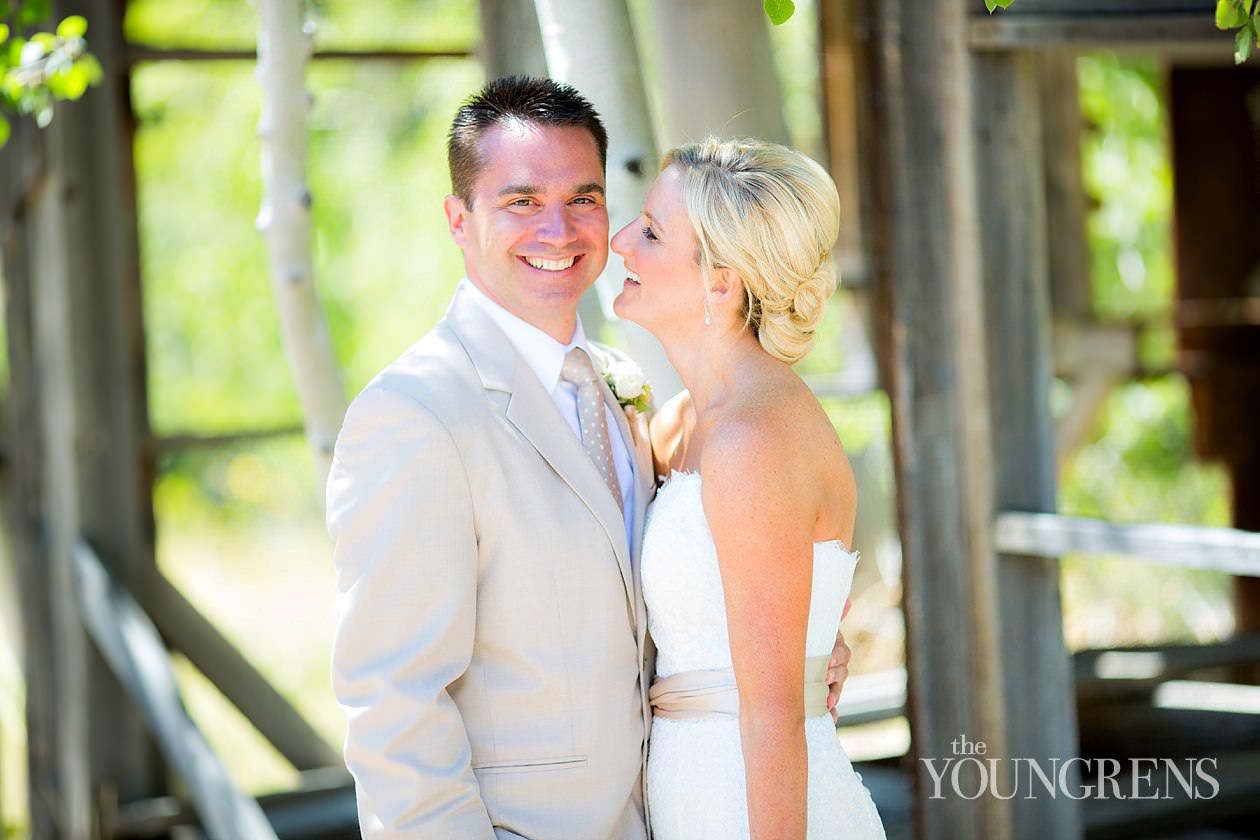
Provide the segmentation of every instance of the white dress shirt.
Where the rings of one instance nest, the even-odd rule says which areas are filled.
[[[504,333],[550,395],[575,435],[581,439],[576,386],[560,378],[565,356],[573,347],[580,347],[595,359],[588,346],[581,320],[577,319],[573,336],[568,344],[562,344],[543,331],[505,310],[466,278],[460,284],[456,294],[469,295]],[[622,494],[624,523],[628,544],[633,553],[633,518],[635,507],[635,491],[630,450],[622,436],[612,408],[605,404],[606,417],[618,481]]]

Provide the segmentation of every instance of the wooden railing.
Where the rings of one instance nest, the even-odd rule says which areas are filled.
[[[90,547],[80,541],[73,556],[79,606],[84,625],[111,668],[140,711],[164,757],[182,778],[203,826],[211,840],[276,840],[277,836],[257,802],[238,791],[224,767],[187,714],[181,700],[167,650],[155,627],[133,598],[107,571]]]

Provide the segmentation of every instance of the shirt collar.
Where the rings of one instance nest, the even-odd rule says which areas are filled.
[[[562,344],[543,331],[509,312],[490,298],[465,277],[459,285],[458,293],[469,296],[504,333],[538,379],[547,393],[552,393],[558,385],[565,356],[573,347],[580,347],[591,355],[580,317],[577,318],[573,336],[569,344]]]

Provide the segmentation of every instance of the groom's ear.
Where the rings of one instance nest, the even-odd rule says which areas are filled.
[[[470,211],[462,199],[454,195],[445,196],[443,207],[447,218],[449,230],[455,244],[462,247],[465,243],[466,231],[465,225]]]

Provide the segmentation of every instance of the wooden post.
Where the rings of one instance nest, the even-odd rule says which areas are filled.
[[[870,134],[868,122],[859,118],[858,96],[864,82],[866,30],[859,31],[855,17],[855,0],[837,0],[818,4],[818,23],[820,34],[820,73],[823,90],[824,125],[830,170],[840,192],[842,221],[836,252],[842,287],[866,286],[868,244],[865,231],[869,223],[867,216],[870,201],[866,188],[868,177],[863,162],[874,139]]]
[[[1042,147],[1041,106],[1035,57],[1027,53],[980,53],[972,56],[976,168],[982,234],[980,238],[986,345],[994,504],[998,510],[1053,513],[1056,506],[1056,470],[1054,429],[1048,401],[1052,370],[1050,344],[1049,267],[1068,268],[1053,262],[1047,242],[1046,194]],[[1064,762],[1076,755],[1076,722],[1071,661],[1063,638],[1058,559],[1001,554],[997,562],[1004,714],[1008,756],[1037,759],[1045,767],[1053,758]],[[1076,838],[1082,833],[1081,815],[1074,799],[1045,796],[1012,799],[1013,837]],[[1063,210],[1055,225],[1070,223],[1071,214]]]
[[[986,532],[992,514],[984,365],[971,95],[964,4],[958,0],[924,5],[907,0],[863,0],[859,8],[870,35],[865,105],[878,143],[872,154],[874,280],[883,383],[890,394],[904,577],[910,712],[919,837],[1011,837],[1008,804],[990,797],[962,798],[945,791],[935,799],[927,762],[955,758],[958,739],[985,742],[991,757],[1005,757],[994,563]]]
[[[71,587],[70,552],[75,540],[86,536],[115,559],[109,572],[132,588],[143,586],[153,569],[152,465],[146,453],[147,421],[128,78],[122,64],[121,4],[105,0],[56,4],[56,18],[77,12],[89,19],[91,43],[105,70],[103,83],[78,102],[58,107],[56,118],[44,133],[21,132],[22,161],[11,165],[6,197],[13,224],[6,236],[6,285],[19,296],[9,316],[16,410],[24,416],[14,426],[14,513],[25,632],[32,837],[85,838],[98,832],[96,807],[101,797],[129,800],[165,793],[165,771],[127,697],[83,632]]]
[[[1054,315],[1078,321],[1092,320],[1093,310],[1090,283],[1090,260],[1086,229],[1086,196],[1082,179],[1081,146],[1083,123],[1076,69],[1077,53],[1067,50],[1040,51],[1035,57],[1041,105],[1041,145],[1043,156],[1046,232],[1055,247],[1049,251],[1050,302]]]
[[[1053,443],[1046,399],[1049,377],[1047,329],[1045,219],[1035,78],[1029,58],[975,57],[968,47],[969,0],[924,4],[909,0],[861,0],[860,19],[869,33],[865,113],[871,121],[872,234],[883,378],[890,395],[904,565],[909,701],[920,837],[1074,837],[1081,832],[1075,803],[1066,797],[1004,800],[988,792],[970,799],[950,789],[948,779],[939,799],[925,761],[960,757],[961,741],[986,743],[985,758],[997,760],[999,791],[1010,791],[1013,758],[1046,759],[1074,754],[1071,685],[1058,612],[1056,568],[1050,563],[997,556],[992,543],[995,503],[1053,508]],[[961,773],[962,793],[975,792],[981,779]],[[1032,471],[1026,488],[1018,481],[1024,468]]]
[[[25,219],[29,199],[44,170],[44,156],[37,129],[28,121],[17,121],[8,145],[0,157],[0,196],[3,200],[4,295],[10,378],[6,402],[5,495],[5,529],[14,569],[21,612],[23,677],[25,682],[28,795],[28,822],[32,838],[55,837],[57,829],[56,762],[58,731],[53,712],[54,694],[50,666],[54,654],[51,615],[44,607],[50,602],[49,579],[46,569],[41,520],[42,426],[34,355],[31,260]]]

